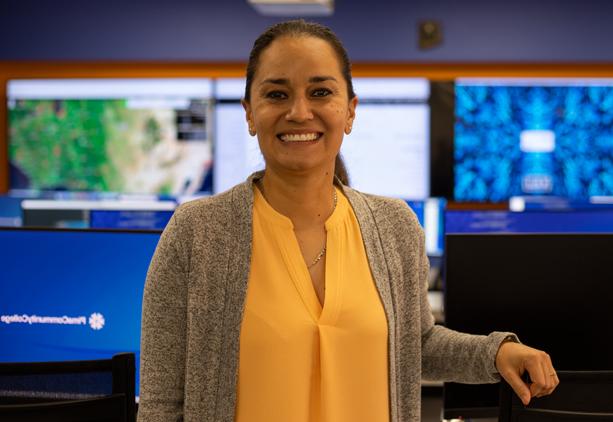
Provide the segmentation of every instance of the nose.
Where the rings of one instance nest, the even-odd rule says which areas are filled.
[[[302,122],[307,121],[313,118],[313,114],[308,99],[301,95],[299,95],[294,97],[290,104],[290,107],[285,117],[289,121]]]

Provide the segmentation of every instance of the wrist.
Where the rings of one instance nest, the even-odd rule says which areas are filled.
[[[498,349],[495,358],[495,366],[496,368],[500,373],[499,368],[499,358],[501,354],[501,352],[505,345],[509,344],[510,343],[519,343],[519,341],[515,335],[510,334],[503,338],[498,347]]]

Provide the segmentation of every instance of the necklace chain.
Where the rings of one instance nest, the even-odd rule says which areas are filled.
[[[307,264],[307,269],[309,269],[316,265],[325,255],[326,251],[326,245],[324,242],[324,245],[313,261],[308,265]],[[336,208],[338,200],[337,195],[336,189],[333,185],[333,209],[331,214],[333,213]],[[262,193],[264,196],[264,191],[263,182],[262,184],[261,180],[259,185]]]
[[[307,264],[307,269],[309,269],[316,265],[324,256],[326,252],[326,245],[325,242],[323,247],[312,262],[308,265]],[[333,208],[332,213],[336,209],[337,201],[337,197],[336,188],[333,187]]]

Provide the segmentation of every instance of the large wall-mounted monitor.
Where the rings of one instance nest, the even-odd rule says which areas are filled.
[[[160,236],[158,232],[74,230],[0,228],[0,320],[0,362],[24,362],[97,359],[108,358],[119,352],[134,352],[139,358],[142,296],[148,267]]]
[[[212,96],[211,81],[207,79],[166,78],[162,79],[58,79],[10,80],[7,85],[8,107],[8,138],[10,169],[10,186],[11,190],[44,191],[77,191],[187,195],[202,191],[212,192],[212,137],[211,130]]]
[[[429,93],[429,83],[426,79],[412,78],[354,78],[354,89],[360,101],[358,105],[352,133],[345,138],[341,150],[342,155],[345,160],[352,185],[357,189],[365,192],[405,199],[426,199],[430,194],[430,144],[429,140],[430,116],[428,103]]]
[[[353,78],[355,92],[360,100],[352,133],[344,139],[341,152],[346,164],[352,186],[362,191],[405,199],[421,200],[427,198],[430,192],[429,134],[430,118],[428,102],[430,85],[426,79],[412,78]],[[265,167],[256,138],[249,136],[243,108],[239,102],[244,94],[245,81],[241,77],[215,80],[216,115],[215,136],[215,163],[214,192],[221,192],[242,181],[252,172]]]
[[[565,197],[577,200],[585,200],[594,196],[613,196],[613,129],[613,79],[481,79],[458,79],[455,86],[454,195],[455,201],[505,201],[514,196],[547,195]]]
[[[245,112],[240,102],[244,95],[245,87],[245,78],[221,78],[214,81],[215,103],[215,162],[213,182],[215,193],[220,193],[243,181],[252,173],[264,169],[264,161],[256,138],[249,135]]]

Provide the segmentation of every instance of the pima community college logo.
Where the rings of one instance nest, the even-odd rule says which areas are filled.
[[[90,327],[94,330],[99,330],[103,328],[105,324],[105,320],[103,315],[99,313],[92,313],[89,318],[89,323]]]
[[[105,326],[105,318],[101,313],[93,312],[88,319],[85,315],[77,316],[69,316],[65,315],[61,316],[50,316],[31,314],[25,314],[0,315],[0,323],[7,324],[24,324],[28,326],[42,324],[72,326],[81,326],[86,327],[88,323],[92,330],[99,331]]]

